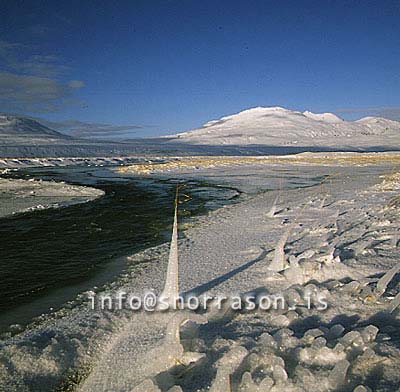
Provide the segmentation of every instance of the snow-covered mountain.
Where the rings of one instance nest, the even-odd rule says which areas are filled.
[[[392,146],[398,148],[400,144],[400,122],[390,120],[382,118],[367,117],[357,121],[346,121],[331,113],[315,114],[316,113],[294,111],[279,107],[256,107],[239,113],[208,122],[200,128],[172,136],[172,141],[178,141],[190,144],[203,145],[227,145],[243,146],[247,145],[294,146],[364,147],[385,146]]]
[[[0,115],[0,137],[36,137],[50,138],[65,139],[69,137],[49,128],[34,120],[25,117],[6,115]]]

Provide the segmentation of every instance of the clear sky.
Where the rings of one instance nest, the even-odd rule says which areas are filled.
[[[1,6],[0,41],[0,111],[30,114],[54,121],[73,119],[90,122],[140,126],[130,136],[151,136],[195,128],[210,120],[256,106],[281,106],[291,109],[319,112],[332,111],[346,118],[358,118],[368,114],[400,119],[400,1],[302,1],[261,1],[207,0],[145,1],[137,0],[123,1],[39,1],[3,0]]]

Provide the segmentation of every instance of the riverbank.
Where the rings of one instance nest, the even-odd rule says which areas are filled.
[[[104,191],[89,187],[69,185],[63,182],[53,182],[30,179],[31,180],[0,178],[0,217],[3,217],[19,213],[50,208],[57,208],[70,205],[91,201],[104,195]]]
[[[28,193],[25,188],[10,193],[13,208],[21,197],[22,201],[31,196],[34,202],[40,199],[47,183],[74,189],[95,189],[104,196],[86,203],[76,203],[78,198],[74,198],[75,205],[64,208],[45,209],[43,204],[33,213],[18,214],[0,220],[0,231],[8,234],[0,238],[2,281],[0,288],[0,333],[7,331],[10,325],[14,325],[13,330],[20,330],[37,316],[53,312],[65,303],[74,299],[76,295],[95,286],[99,287],[114,280],[126,267],[126,257],[137,251],[165,242],[169,236],[168,232],[171,221],[174,194],[176,185],[175,181],[134,178],[124,178],[105,168],[76,167],[72,168],[42,168],[22,169],[7,173],[9,184],[38,185]],[[187,200],[181,213],[186,219],[226,203],[238,196],[238,192],[228,187],[216,187],[191,181],[184,182]],[[45,193],[50,201],[54,191]]]

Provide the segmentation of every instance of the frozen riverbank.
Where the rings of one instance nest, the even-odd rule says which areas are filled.
[[[11,215],[17,213],[49,208],[55,208],[85,202],[93,200],[104,195],[103,191],[95,188],[71,185],[61,182],[54,182],[35,180],[12,179],[0,178],[0,217]]]
[[[46,209],[26,214],[18,214],[0,220],[0,232],[8,234],[0,238],[2,281],[0,285],[0,333],[8,330],[10,325],[20,324],[19,330],[37,316],[59,308],[64,303],[75,298],[78,293],[114,280],[126,267],[126,257],[137,251],[165,242],[170,223],[175,182],[166,180],[161,181],[135,178],[122,178],[106,168],[71,167],[67,168],[46,168],[22,169],[6,174],[18,184],[61,184],[66,187],[71,183],[84,189],[95,188],[104,193],[102,197],[89,203],[81,203],[65,208]],[[237,196],[236,190],[226,187],[215,187],[190,181],[186,190],[189,200],[185,205],[185,214],[187,218],[218,206]],[[36,190],[32,197],[39,198],[40,192]],[[17,195],[15,191],[12,196],[15,201]]]
[[[183,346],[165,346],[165,326],[170,322],[168,315],[136,313],[129,310],[111,311],[91,310],[85,296],[80,297],[81,305],[70,311],[65,310],[52,319],[22,335],[4,341],[1,352],[1,381],[8,391],[54,390],[66,375],[72,376],[63,388],[87,391],[131,391],[138,383],[145,382],[137,391],[157,391],[149,386],[154,382],[164,392],[174,385],[180,385],[184,391],[207,391],[212,385],[215,392],[228,390],[228,379],[233,391],[336,390],[352,390],[358,385],[370,386],[373,390],[392,391],[399,382],[399,342],[396,313],[386,312],[398,290],[396,282],[381,296],[376,286],[377,277],[397,263],[398,255],[398,213],[396,199],[399,184],[391,166],[339,167],[294,167],[290,165],[209,169],[198,173],[174,174],[177,180],[194,176],[218,183],[229,183],[248,193],[243,202],[220,209],[198,219],[194,227],[188,229],[180,243],[180,290],[197,294],[228,295],[235,293],[283,293],[299,307],[280,311],[222,312],[211,310],[206,316],[208,320],[194,335],[187,328],[181,342]],[[168,246],[163,245],[134,255],[130,260],[132,268],[117,282],[108,287],[107,293],[116,294],[119,290],[140,294],[150,289],[160,292],[165,278]],[[326,311],[306,307],[303,295],[307,293],[326,293],[329,306]],[[192,365],[188,365],[180,349],[191,352]],[[286,177],[291,177],[290,186],[280,185]],[[282,268],[271,268],[272,262],[282,262]],[[275,199],[277,207],[271,213]]]

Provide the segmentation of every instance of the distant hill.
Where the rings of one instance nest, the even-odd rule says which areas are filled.
[[[70,137],[53,130],[32,119],[24,117],[7,115],[0,115],[0,136],[3,142],[6,137],[15,143],[15,139],[25,138],[38,139],[49,139],[53,140],[56,139],[63,140],[70,139]]]
[[[169,136],[169,142],[179,142],[187,144],[218,146],[291,146],[343,148],[364,148],[380,146],[393,147],[397,149],[400,145],[400,122],[390,120],[382,118],[367,117],[357,121],[346,121],[331,113],[316,114],[307,111],[303,113],[279,107],[258,107],[243,111],[239,113],[208,122],[198,129]]]
[[[175,146],[164,144],[151,139],[139,139],[126,142],[114,142],[105,140],[93,139],[83,139],[72,137],[56,131],[45,125],[33,118],[7,114],[0,114],[0,158],[70,157],[114,157],[156,154],[156,155],[170,152],[176,154],[177,151]],[[70,124],[76,126],[76,121]]]

